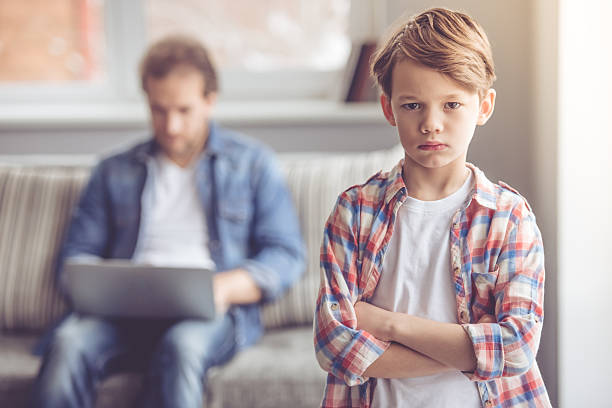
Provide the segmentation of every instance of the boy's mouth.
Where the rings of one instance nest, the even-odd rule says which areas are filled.
[[[444,149],[448,146],[444,144],[439,142],[428,142],[425,144],[420,145],[419,144],[418,149],[422,150],[431,151],[435,151]]]

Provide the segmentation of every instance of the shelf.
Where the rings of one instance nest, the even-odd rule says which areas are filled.
[[[226,125],[241,125],[268,126],[292,124],[299,125],[336,124],[373,124],[384,123],[385,119],[377,103],[351,103],[347,104],[325,100],[292,100],[290,101],[258,101],[236,102],[222,101],[214,108],[213,118]],[[145,103],[133,102],[134,103],[54,105],[19,104],[0,106],[0,129],[41,129],[64,128],[148,128],[148,111]]]

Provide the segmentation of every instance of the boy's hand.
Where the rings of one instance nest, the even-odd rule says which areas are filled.
[[[390,337],[391,329],[391,320],[393,313],[373,305],[366,302],[359,301],[354,306],[357,319],[357,329],[364,330],[373,334],[377,338],[384,341],[393,341]]]

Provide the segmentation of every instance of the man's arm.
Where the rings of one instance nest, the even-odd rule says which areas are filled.
[[[238,296],[232,303],[250,303],[246,300],[262,300],[269,301],[278,297],[296,281],[304,269],[304,246],[292,197],[286,183],[285,178],[272,152],[262,151],[254,162],[252,170],[253,196],[253,222],[250,240],[252,244],[251,251],[253,255],[242,264],[238,269],[248,274],[252,282],[242,279],[234,284],[242,284],[234,289],[230,296]],[[234,271],[227,278],[232,280],[241,274]],[[249,290],[254,289],[250,283],[255,283],[259,291]],[[239,293],[242,286],[248,291],[243,294]]]

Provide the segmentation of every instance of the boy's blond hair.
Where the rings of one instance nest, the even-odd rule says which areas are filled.
[[[482,27],[468,15],[443,8],[432,8],[412,17],[392,31],[387,41],[379,46],[371,61],[371,73],[384,94],[391,97],[392,80],[392,72],[395,65],[402,60],[411,59],[425,66],[445,74],[463,86],[478,93],[482,99],[495,79],[494,66],[490,44]]]

